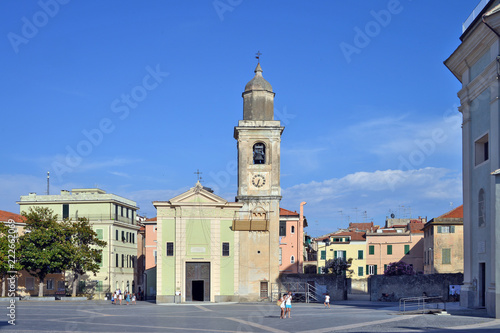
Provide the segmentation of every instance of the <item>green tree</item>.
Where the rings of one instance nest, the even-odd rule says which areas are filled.
[[[69,235],[71,235],[69,239],[69,246],[71,257],[68,268],[67,269],[72,272],[73,276],[72,287],[72,297],[76,296],[78,278],[84,275],[88,272],[91,272],[95,275],[99,271],[102,260],[102,248],[106,246],[106,242],[98,239],[97,234],[91,227],[89,221],[85,218],[78,218],[77,222],[69,220],[64,222],[63,225]]]
[[[40,279],[38,296],[43,296],[43,289],[45,278],[48,274],[62,272],[68,268],[71,255],[71,249],[67,244],[68,235],[66,228],[57,222],[57,215],[54,215],[51,209],[43,207],[35,207],[22,214],[26,219],[25,234],[19,237],[19,243],[18,262],[32,275]]]
[[[350,258],[346,261],[345,259],[341,257],[337,257],[337,258],[327,260],[325,264],[325,269],[326,273],[331,273],[337,275],[343,275],[348,272],[348,273],[353,272],[348,268],[351,266],[352,258]]]
[[[389,276],[410,275],[414,275],[415,273],[412,265],[407,264],[403,261],[398,261],[400,262],[395,262],[388,264],[386,269],[384,273],[384,275]]]
[[[12,271],[18,271],[22,269],[20,264],[16,260],[16,252],[18,248],[17,236],[17,230],[12,223],[12,227],[0,221],[0,277],[2,280],[2,292],[1,296],[4,297],[6,296],[6,284],[7,272]]]

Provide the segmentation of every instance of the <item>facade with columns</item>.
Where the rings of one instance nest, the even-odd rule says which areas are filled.
[[[277,282],[279,275],[279,228],[281,191],[280,184],[280,153],[281,135],[284,129],[274,117],[274,93],[270,84],[263,78],[260,64],[258,64],[253,79],[248,82],[243,93],[243,118],[234,129],[234,137],[237,141],[238,157],[238,188],[235,202],[226,201],[198,183],[188,191],[170,200],[153,202],[157,210],[157,303],[193,301],[256,301],[269,297],[272,283]]]
[[[499,91],[500,23],[500,11],[499,0],[480,3],[485,8],[476,8],[475,12],[479,12],[476,18],[471,18],[464,27],[460,45],[444,63],[448,68],[463,85],[458,94],[460,105],[459,110],[462,114],[463,181],[464,284],[461,290],[461,305],[469,307],[486,307],[489,315],[500,318],[500,261],[498,257],[500,250],[500,110]]]

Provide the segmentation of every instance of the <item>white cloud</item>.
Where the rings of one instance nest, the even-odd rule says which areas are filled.
[[[297,209],[301,201],[309,202],[306,208],[306,215],[321,222],[322,227],[327,224],[332,226],[330,232],[340,227],[347,227],[348,223],[347,217],[349,214],[351,222],[364,222],[363,212],[366,211],[366,218],[383,225],[385,217],[390,210],[397,210],[399,206],[404,206],[407,214],[411,212],[412,216],[438,216],[449,210],[449,203],[454,202],[458,204],[462,202],[462,189],[461,174],[447,169],[430,167],[420,169],[404,171],[400,170],[388,170],[369,172],[357,172],[343,177],[311,182],[306,184],[300,184],[283,189],[282,207],[293,210]],[[339,212],[343,210],[343,219]]]

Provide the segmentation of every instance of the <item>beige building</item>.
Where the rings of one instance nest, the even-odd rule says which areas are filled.
[[[449,212],[431,220],[425,224],[424,231],[424,274],[443,273],[463,273],[463,207],[462,205]]]
[[[107,246],[103,250],[103,258],[100,270],[95,277],[92,273],[80,278],[79,292],[92,290],[102,298],[106,292],[113,291],[117,288],[137,292],[135,288],[134,273],[137,254],[137,234],[139,227],[136,221],[136,212],[138,208],[135,202],[117,195],[108,193],[100,189],[93,188],[89,189],[74,189],[70,191],[63,190],[59,195],[39,195],[32,193],[26,196],[22,196],[18,202],[21,212],[26,212],[31,208],[38,206],[50,208],[60,219],[76,219],[83,216],[88,219],[98,238],[107,242]],[[71,276],[67,276],[68,281],[73,278]]]

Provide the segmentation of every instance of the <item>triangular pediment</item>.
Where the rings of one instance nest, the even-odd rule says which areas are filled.
[[[194,187],[187,191],[169,200],[170,204],[194,204],[217,205],[225,205],[228,201],[216,195],[206,189],[198,182]]]

